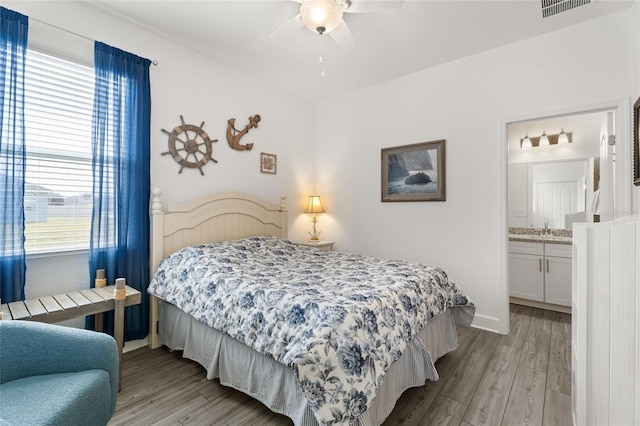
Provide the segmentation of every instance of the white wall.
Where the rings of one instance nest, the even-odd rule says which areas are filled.
[[[338,249],[387,257],[408,259],[442,266],[478,305],[475,325],[502,332],[508,331],[508,317],[506,265],[506,135],[504,123],[513,117],[539,117],[552,115],[559,110],[581,110],[584,106],[628,99],[638,85],[637,78],[638,44],[632,38],[637,37],[638,13],[636,4],[633,9],[450,63],[319,103],[316,114],[317,190],[326,199],[327,217],[323,220],[327,238],[336,239]],[[446,202],[380,203],[380,148],[446,138]]]
[[[33,40],[49,45],[50,49],[72,57],[85,57],[93,51],[93,42],[37,22],[41,21],[91,39],[95,39],[158,62],[150,68],[152,106],[151,129],[151,183],[162,190],[165,203],[182,203],[208,193],[224,191],[243,191],[277,203],[281,194],[287,195],[290,209],[290,238],[305,239],[308,218],[301,214],[306,195],[314,191],[314,108],[311,103],[276,91],[253,78],[227,66],[93,9],[80,2],[3,1],[3,6],[30,16]],[[28,257],[27,297],[45,294],[52,294],[87,287],[88,257],[86,253],[51,257]],[[219,139],[213,146],[213,156],[219,164],[209,163],[203,168],[204,176],[196,169],[186,169],[178,175],[179,165],[169,156],[161,156],[162,152],[168,151],[168,137],[161,129],[171,130],[180,124],[180,114],[188,123],[199,125],[205,121],[204,129],[212,139]],[[225,133],[228,118],[237,118],[236,128],[245,127],[248,117],[259,113],[263,120],[243,138],[242,143],[252,142],[256,145],[251,152],[234,151],[227,145]],[[259,172],[260,151],[278,155],[278,167],[276,176]]]
[[[532,223],[529,219],[528,213],[529,207],[533,201],[529,196],[529,190],[528,186],[529,178],[529,171],[530,165],[527,163],[515,163],[508,166],[508,205],[507,214],[509,227],[532,227]]]
[[[212,191],[241,190],[275,200],[281,192],[289,195],[291,238],[305,238],[309,218],[300,214],[306,194],[318,191],[328,212],[319,217],[323,237],[336,240],[338,249],[425,262],[441,266],[463,287],[478,305],[476,325],[506,333],[508,326],[506,276],[506,135],[503,124],[513,117],[539,117],[592,105],[627,99],[631,104],[640,94],[640,7],[636,1],[630,10],[454,62],[322,102],[315,106],[276,92],[244,74],[138,28],[99,13],[79,2],[3,1],[4,6],[65,29],[159,61],[159,66],[152,68],[152,184],[161,188],[167,202],[182,202]],[[380,148],[440,139],[447,139],[447,202],[380,203]],[[167,136],[160,131],[178,125],[180,115],[193,124],[205,123],[205,131],[221,141],[214,145],[214,155],[219,164],[205,166],[205,177],[191,169],[178,176],[178,166],[168,157],[159,154],[167,149]],[[246,139],[257,144],[252,152],[234,152],[225,146],[224,133],[227,118],[236,117],[240,122],[257,112],[264,118],[259,128],[251,131]],[[260,151],[278,154],[278,176],[262,175],[257,171]],[[634,188],[634,207],[640,207],[640,188]],[[71,256],[73,267],[82,267],[78,257]],[[48,278],[37,284],[53,286]],[[32,266],[28,275],[41,267]]]

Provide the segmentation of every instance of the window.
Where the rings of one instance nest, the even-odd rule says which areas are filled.
[[[25,211],[25,249],[27,253],[53,252],[78,249],[87,249],[89,245],[92,205],[92,145],[91,140],[94,85],[94,72],[92,68],[34,51],[28,50],[25,69],[25,125],[27,162],[24,205]]]

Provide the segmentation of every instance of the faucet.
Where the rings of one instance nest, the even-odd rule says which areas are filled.
[[[552,235],[552,231],[549,228],[549,224],[547,219],[545,219],[544,224],[544,234],[547,235]]]

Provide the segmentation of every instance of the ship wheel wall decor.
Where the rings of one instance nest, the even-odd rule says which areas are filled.
[[[162,128],[162,132],[169,135],[168,143],[169,151],[161,153],[164,155],[170,154],[177,163],[181,165],[179,172],[180,174],[185,167],[190,168],[199,168],[201,175],[204,175],[202,167],[210,161],[217,162],[212,156],[212,143],[219,141],[216,139],[211,140],[208,135],[203,129],[205,123],[203,122],[198,126],[191,124],[186,124],[181,114],[180,119],[182,124],[176,127],[170,132]]]

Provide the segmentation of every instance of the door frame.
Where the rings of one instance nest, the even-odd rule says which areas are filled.
[[[545,119],[554,117],[604,111],[615,111],[616,157],[616,189],[615,193],[616,205],[616,217],[621,217],[633,214],[632,207],[632,160],[633,156],[630,132],[630,113],[633,100],[626,98],[586,105],[562,108],[536,112],[531,112],[516,116],[507,117],[501,120],[500,124],[501,146],[500,152],[501,170],[501,184],[502,196],[499,220],[500,222],[500,249],[501,291],[503,302],[500,317],[509,319],[508,249],[508,135],[507,128],[509,124],[524,121]],[[509,334],[509,320],[501,322],[500,333]]]

